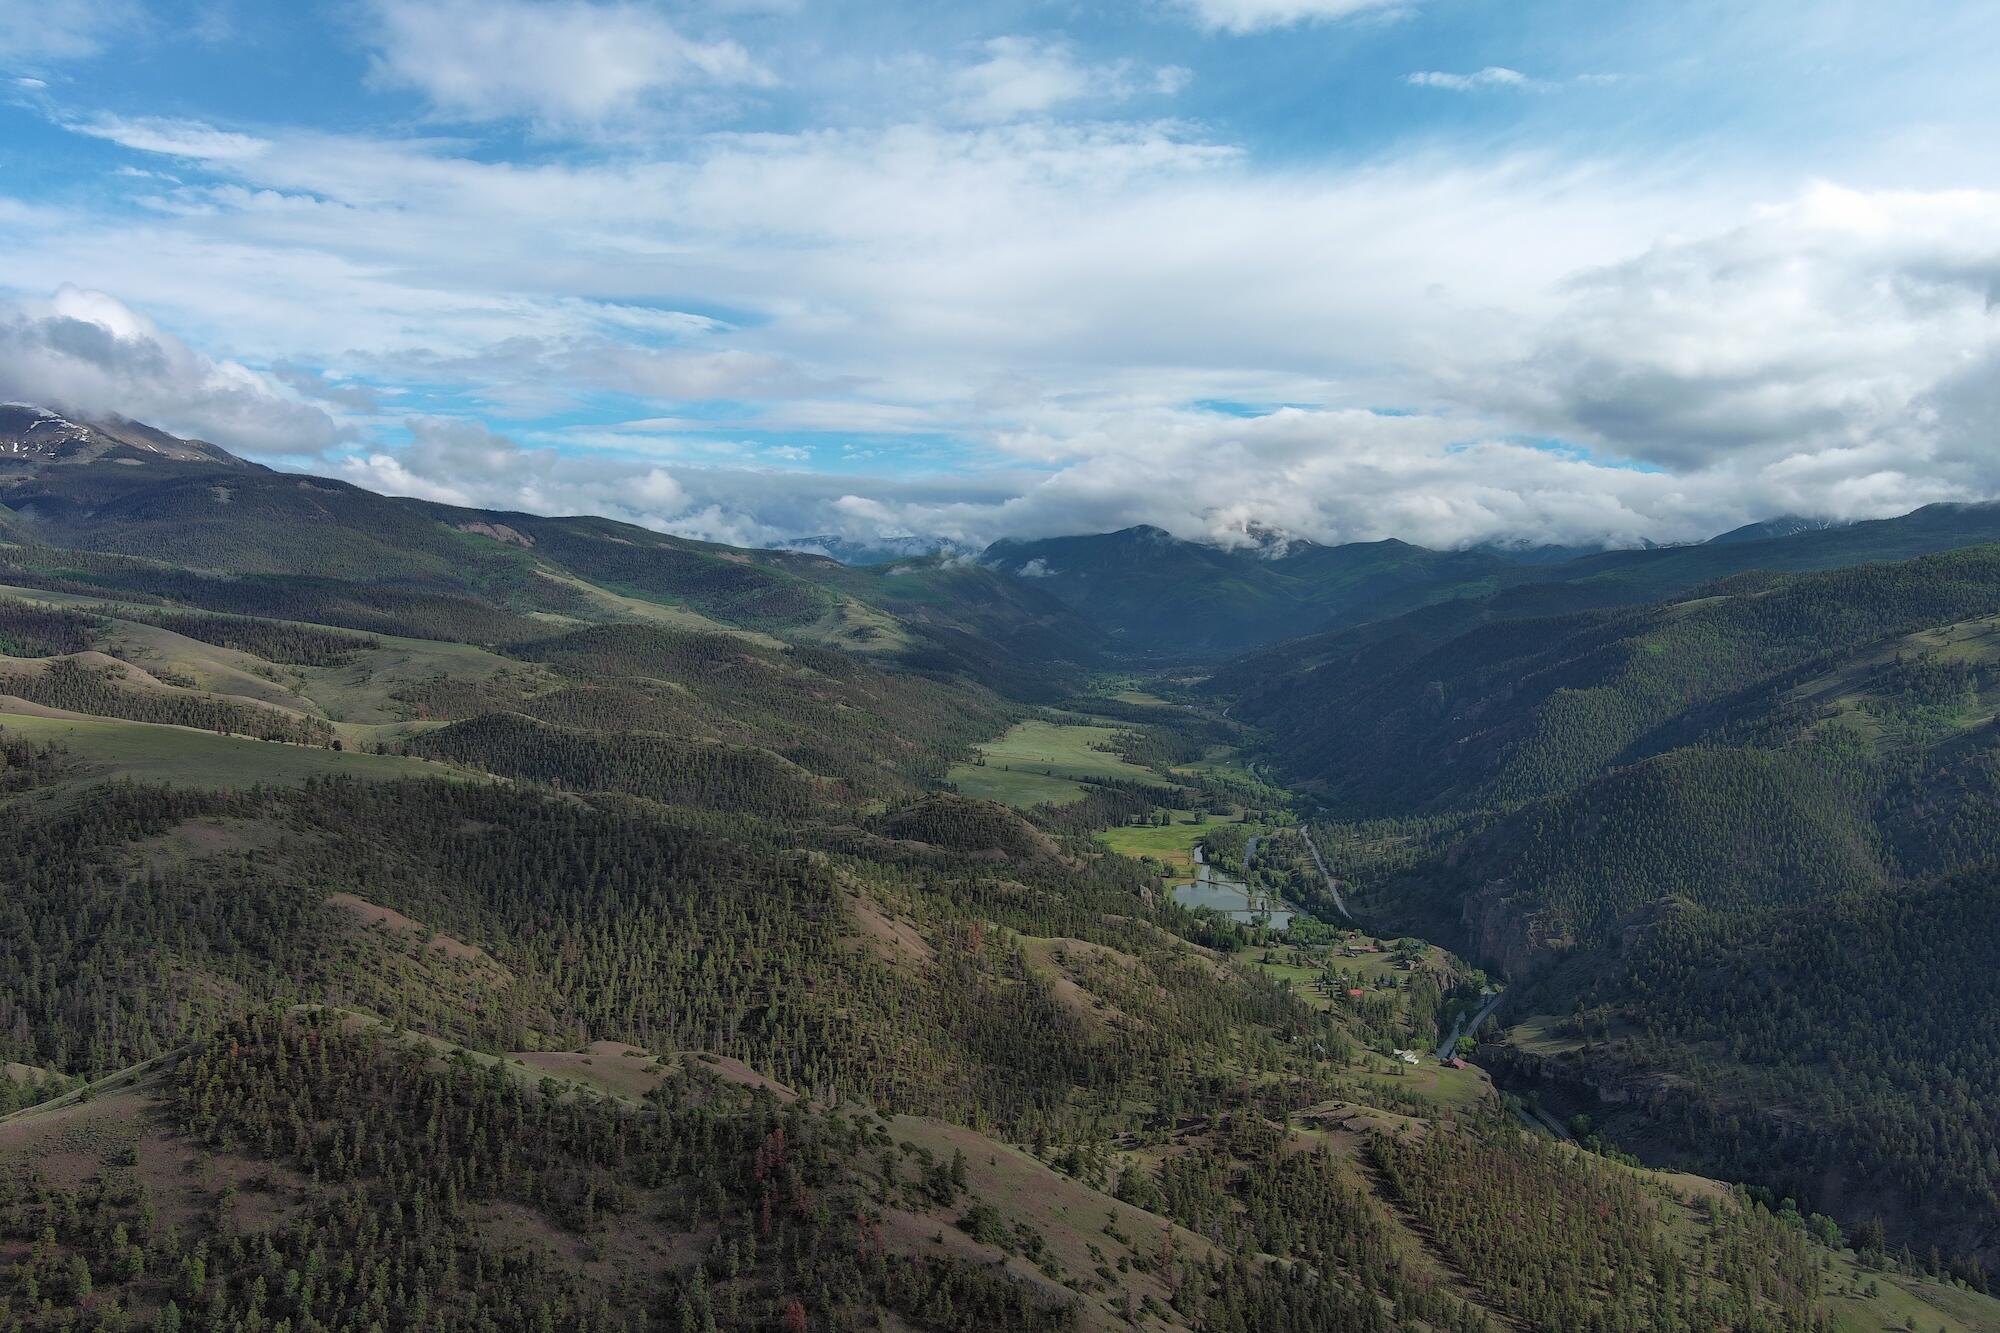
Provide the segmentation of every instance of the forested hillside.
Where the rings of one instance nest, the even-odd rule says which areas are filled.
[[[1659,1160],[1753,1181],[1873,1231],[1879,1245],[1939,1246],[1933,1269],[2000,1255],[2000,1213],[1986,1177],[2000,1145],[1980,1091],[2000,1069],[1969,1036],[1990,1003],[1987,962],[1963,909],[1992,878],[1996,703],[2000,705],[2000,548],[1985,546],[1817,574],[1741,574],[1650,607],[1518,620],[1488,615],[1454,634],[1410,625],[1351,637],[1346,654],[1268,681],[1242,663],[1213,686],[1236,691],[1234,714],[1270,727],[1276,754],[1322,793],[1325,837],[1365,916],[1447,940],[1515,981],[1507,1006],[1517,1040],[1491,1052],[1504,1080]]]
[[[1832,1329],[1891,1317],[1978,1328],[1992,1306],[1968,1236],[1956,1284],[1708,1179],[1658,1176],[1544,1133],[1479,1070],[1428,1055],[1491,997],[1475,965],[1420,938],[1371,938],[1344,917],[1292,796],[1254,754],[1259,738],[1176,678],[1093,676],[1106,637],[1013,577],[941,558],[855,571],[801,554],[733,552],[594,521],[475,514],[240,468],[225,500],[209,464],[81,462],[9,484],[29,537],[0,551],[0,1111],[0,1323],[26,1329],[1022,1329],[1493,1333],[1506,1329]],[[1719,806],[1790,800],[1801,831],[1703,902],[1808,903],[1772,892],[1795,861],[1860,893],[1902,873],[1905,834],[1951,787],[1976,841],[1979,770],[1940,739],[1940,766],[1864,782],[1862,760],[1814,784],[1775,755]],[[1944,737],[1985,677],[1888,660],[1849,682],[1869,717]],[[1544,836],[1548,905],[1578,940],[1616,929],[1624,905],[1594,898],[1556,810]],[[1588,977],[1592,1014],[1681,957],[1664,947]],[[1287,909],[1229,912],[1193,893],[1196,863]],[[1872,800],[1883,835],[1821,850],[1815,832]],[[1506,841],[1485,808],[1443,815],[1430,833]],[[1683,885],[1695,869],[1624,850],[1654,873],[1634,898]],[[1957,917],[1909,923],[1917,942]]]
[[[1402,636],[1362,645],[1345,658],[1254,683],[1232,672],[1216,688],[1242,687],[1235,713],[1271,727],[1278,752],[1295,772],[1323,781],[1340,809],[1366,813],[1518,802],[1566,791],[1610,767],[1745,724],[1733,715],[1765,713],[1783,701],[1773,690],[1799,682],[1786,673],[1816,673],[1893,637],[1978,619],[2000,610],[2000,547],[1977,547],[1911,561],[1802,576],[1746,575],[1695,589],[1685,598],[1640,609],[1486,622],[1416,653]]]
[[[1233,549],[1177,539],[1159,528],[1141,526],[1107,534],[994,543],[981,558],[1018,582],[1044,589],[1102,628],[1126,651],[1169,658],[1228,656],[1326,624],[1373,620],[1441,599],[1490,592],[1526,568],[1490,551],[1434,551],[1399,541],[1324,546],[1302,541],[1280,541]]]
[[[1244,543],[1228,547],[1177,539],[1148,525],[1105,534],[997,542],[982,555],[984,563],[1073,607],[1108,633],[1115,648],[1153,660],[1232,659],[1266,644],[1270,647],[1223,673],[1247,689],[1313,663],[1338,661],[1359,646],[1390,637],[1419,652],[1480,623],[1642,605],[1745,571],[1814,571],[1898,559],[2000,540],[2000,505],[1937,504],[1894,519],[1848,524],[1762,524],[1695,545],[1577,553],[1555,548],[1480,547],[1444,552],[1393,540],[1329,546],[1254,530]]]
[[[0,843],[10,895],[1,1015],[8,1068],[48,1070],[43,1096],[86,1078],[104,1082],[0,1124],[0,1152],[17,1173],[5,1233],[22,1247],[0,1294],[26,1327],[57,1327],[75,1309],[167,1327],[238,1327],[258,1317],[300,1328],[654,1327],[839,1327],[893,1317],[931,1329],[1112,1327],[1357,1329],[1498,1327],[1515,1296],[1456,1286],[1397,1195],[1380,1192],[1352,1149],[1430,1114],[1433,1131],[1509,1135],[1490,1102],[1449,1111],[1354,1064],[1365,1029],[1218,960],[1205,923],[1153,895],[1150,874],[995,805],[949,796],[901,796],[877,814],[755,777],[663,791],[649,769],[527,773],[519,783],[325,780],[233,792],[93,784],[90,752],[12,744],[4,771],[13,814]],[[650,670],[690,693],[734,672],[779,673],[780,653],[718,662],[688,636],[610,627],[547,640],[534,656],[569,672]],[[1571,1309],[1677,1310],[1685,1297],[1641,1284],[1613,1292],[1576,1278],[1551,1240],[1518,1254]],[[1724,1263],[1708,1279],[1775,1329],[1820,1327],[1817,1290],[1775,1291]],[[1761,1253],[1799,1246],[1743,1201],[1686,1216]],[[1679,1238],[1678,1199],[1647,1225],[1690,1272],[1710,1263]],[[1308,1282],[1244,1262],[1254,1252],[1309,1258],[1322,1275]],[[575,734],[607,747],[665,735],[624,724]],[[422,742],[469,726],[529,720],[506,711],[414,734]],[[1307,1126],[1340,1122],[1335,1148]],[[520,753],[565,755],[527,738]]]

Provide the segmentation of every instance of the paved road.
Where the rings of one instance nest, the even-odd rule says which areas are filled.
[[[1567,1127],[1531,1101],[1522,1100],[1518,1104],[1518,1113],[1529,1128],[1543,1130],[1558,1140],[1573,1142],[1574,1136]]]
[[[1473,1015],[1468,1023],[1465,1016],[1461,1014],[1451,1031],[1439,1045],[1437,1054],[1441,1061],[1455,1054],[1455,1048],[1462,1033],[1476,1033],[1479,1027],[1501,1002],[1504,992],[1493,991],[1479,1010]]]
[[[1353,916],[1346,907],[1340,892],[1337,879],[1328,871],[1307,827],[1301,823],[1300,831],[1305,840],[1316,866],[1325,880],[1328,891],[1336,907],[1342,916],[1353,922]]]

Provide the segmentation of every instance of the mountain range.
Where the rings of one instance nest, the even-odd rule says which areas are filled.
[[[848,565],[867,565],[938,556],[963,558],[977,555],[977,548],[948,538],[907,535],[859,539],[830,534],[794,538],[780,544],[777,548],[827,556]]]
[[[2000,1127],[1992,916],[2000,890],[2000,551],[1991,507],[1936,506],[1872,525],[1797,525],[1644,552],[1434,551],[1398,542],[1221,550],[1146,528],[957,552],[731,549],[610,521],[447,506],[259,467],[143,427],[9,407],[0,454],[0,1165],[0,1323],[26,1329],[587,1329],[1270,1330],[1333,1333],[2000,1327]]]
[[[1233,549],[1186,541],[1147,525],[1099,535],[994,543],[981,561],[1045,591],[1105,630],[1117,647],[1145,656],[1223,658],[1313,633],[1333,633],[1440,604],[1453,604],[1440,618],[1487,613],[1509,615],[1642,603],[1751,568],[1822,569],[1868,560],[1901,558],[2000,538],[2000,504],[1934,504],[1899,518],[1843,524],[1790,517],[1734,530],[1701,544],[1581,552],[1545,547],[1434,550],[1395,540],[1327,546],[1297,539]]]

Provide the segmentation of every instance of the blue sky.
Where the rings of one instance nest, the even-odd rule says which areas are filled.
[[[1499,0],[1100,0],[1066,4],[364,0],[289,4],[0,1],[0,396],[149,419],[267,460],[395,491],[489,506],[606,513],[693,535],[757,544],[811,533],[947,535],[967,542],[1148,523],[1226,543],[1267,525],[1322,539],[1671,541],[1789,510],[1857,517],[2000,491],[1994,416],[2000,405],[2000,170],[1991,151],[2000,12],[1986,5],[1504,3]]]

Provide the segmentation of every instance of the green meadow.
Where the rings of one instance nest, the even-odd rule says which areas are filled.
[[[947,777],[962,794],[1025,808],[1040,803],[1061,804],[1081,798],[1085,792],[1079,781],[1116,779],[1160,785],[1164,780],[1156,773],[1094,746],[1112,743],[1120,729],[1109,726],[1063,724],[1031,718],[1016,725],[1000,737],[976,747],[984,763],[961,763],[952,768]]]

